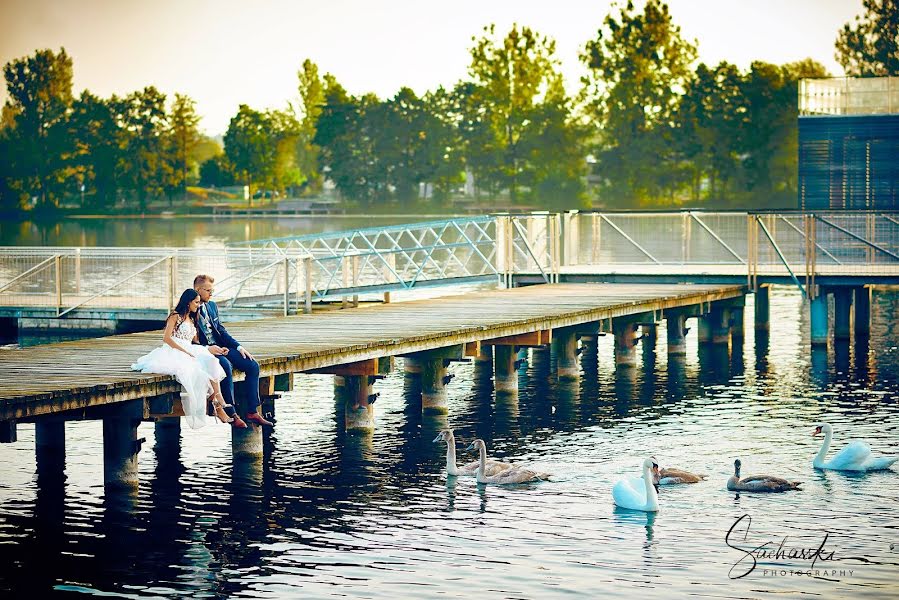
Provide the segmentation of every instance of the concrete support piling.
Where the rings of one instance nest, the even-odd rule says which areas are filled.
[[[181,430],[181,421],[180,417],[165,417],[157,419],[154,425],[154,431],[155,443],[157,447],[171,448],[180,446]]]
[[[713,338],[713,317],[711,313],[697,317],[697,338],[699,343],[711,343]]]
[[[716,344],[729,344],[731,340],[731,309],[722,307],[713,307],[709,318],[709,322],[711,329],[711,343]]]
[[[682,355],[686,354],[686,342],[685,338],[687,331],[686,324],[686,316],[683,314],[675,313],[667,317],[667,333],[668,355]]]
[[[577,356],[577,343],[578,337],[573,329],[560,329],[555,331],[552,341],[553,350],[556,356],[557,374],[559,379],[575,380],[578,378],[579,370]]]
[[[637,362],[636,344],[637,342],[636,335],[637,325],[631,322],[622,320],[615,320],[613,323],[613,330],[615,341],[615,358],[616,364],[625,367],[636,366]]]
[[[650,348],[654,348],[657,342],[657,328],[656,324],[643,324],[641,327],[641,343],[644,349]]]
[[[841,287],[833,289],[834,301],[834,341],[840,341],[850,340],[851,336],[852,289]]]
[[[485,345],[481,345],[478,354],[473,360],[477,363],[481,363],[488,364],[492,363],[493,359],[493,350],[492,346]]]
[[[423,366],[423,361],[419,359],[407,356],[403,358],[404,371],[406,375],[420,376],[422,374]]]
[[[142,440],[137,439],[137,428],[142,420],[129,416],[103,417],[104,484],[108,487],[119,488],[136,488],[138,484],[138,454]]]
[[[516,351],[514,346],[504,345],[498,345],[494,347],[494,387],[497,395],[504,394],[517,394],[518,390],[518,376],[516,366]]]
[[[810,329],[811,327],[810,341],[813,346],[827,345],[829,336],[828,311],[827,293],[821,293],[810,301]]]
[[[263,454],[263,436],[261,426],[248,422],[245,429],[231,427],[232,437],[232,457],[237,458],[261,458]],[[237,413],[241,415],[247,414],[250,408],[256,411],[256,407],[247,407],[246,382],[236,382],[235,387],[235,400]]]
[[[755,318],[755,330],[770,331],[770,301],[769,292],[770,288],[767,286],[760,286],[755,292],[754,310]]]
[[[448,413],[446,385],[449,381],[450,377],[447,373],[448,360],[439,358],[423,360],[421,365],[422,407],[423,413],[434,414],[444,414]]]
[[[855,311],[854,320],[855,336],[858,338],[865,338],[870,335],[871,319],[871,302],[872,298],[871,291],[871,287],[855,287],[854,294],[854,303]]]
[[[65,456],[65,422],[62,420],[49,419],[35,421],[35,445],[37,453],[53,453]]]
[[[345,427],[348,432],[355,431],[363,432],[373,431],[375,426],[373,404],[376,397],[373,393],[372,377],[367,375],[353,375],[345,377],[346,381]]]
[[[745,336],[745,320],[744,309],[735,307],[731,309],[730,323],[731,325],[731,334],[732,338],[736,338],[742,340]]]

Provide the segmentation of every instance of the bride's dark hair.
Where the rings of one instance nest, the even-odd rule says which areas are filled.
[[[176,314],[183,318],[188,318],[189,304],[200,295],[194,288],[189,288],[184,290],[177,304],[171,314]],[[191,316],[189,318],[193,319],[195,317]]]

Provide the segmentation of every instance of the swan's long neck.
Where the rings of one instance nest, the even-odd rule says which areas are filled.
[[[486,472],[486,449],[484,444],[479,444],[479,463],[477,476],[480,478],[484,477]]]
[[[813,461],[813,466],[818,467],[825,463],[825,457],[829,449],[831,441],[832,435],[832,431],[825,431],[824,441],[818,453]]]
[[[658,510],[658,496],[653,481],[653,475],[650,467],[645,467],[643,476],[646,492],[646,508],[652,510]]]
[[[456,461],[455,441],[453,437],[449,437],[446,441],[447,445],[446,464],[447,472],[449,475],[458,476],[458,471]]]

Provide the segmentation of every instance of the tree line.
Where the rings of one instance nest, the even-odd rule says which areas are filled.
[[[181,93],[170,99],[151,86],[122,97],[100,98],[86,91],[75,98],[72,89],[73,62],[65,51],[40,50],[3,67],[10,98],[0,116],[0,210],[56,207],[65,199],[80,198],[86,207],[108,212],[123,200],[144,209],[151,200],[183,201],[188,185],[246,185],[251,189],[300,195],[319,194],[326,180],[332,182],[342,197],[363,207],[410,207],[425,197],[436,206],[443,206],[469,181],[485,210],[498,201],[554,209],[599,205],[613,207],[690,206],[794,206],[797,181],[797,81],[803,77],[828,77],[825,67],[811,59],[783,65],[755,61],[744,71],[725,61],[717,65],[697,64],[697,43],[684,38],[662,0],[648,0],[640,11],[630,2],[606,16],[594,39],[585,42],[580,58],[587,70],[577,94],[566,93],[553,40],[528,27],[514,26],[503,35],[490,25],[472,39],[468,77],[448,90],[442,87],[419,96],[406,86],[386,100],[372,94],[352,95],[332,76],[307,59],[297,73],[297,95],[284,109],[260,111],[241,104],[224,135],[223,148],[199,133],[196,102]],[[899,72],[898,0],[864,0],[865,13],[839,30],[835,45],[838,60],[849,75],[885,75]]]

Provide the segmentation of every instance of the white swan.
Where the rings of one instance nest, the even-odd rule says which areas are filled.
[[[479,454],[479,463],[476,475],[478,483],[511,484],[541,481],[550,477],[549,473],[538,472],[519,466],[515,466],[498,472],[492,475],[486,474],[486,445],[484,441],[480,439],[475,439],[465,450],[478,450]]]
[[[824,441],[818,453],[813,460],[813,466],[817,469],[843,470],[850,471],[868,471],[889,469],[891,465],[897,461],[899,457],[873,457],[871,449],[866,443],[859,441],[852,441],[826,462],[825,457],[829,449],[832,437],[832,426],[827,423],[816,425],[813,436],[823,432],[825,436]]]
[[[445,429],[440,431],[436,438],[433,440],[434,444],[444,440],[447,444],[446,465],[447,475],[454,476],[475,476],[479,466],[479,460],[472,461],[461,466],[457,466],[454,433],[452,429]],[[512,464],[494,460],[489,458],[486,462],[485,471],[488,476],[493,475],[503,470],[513,468]]]
[[[734,475],[729,478],[727,482],[727,489],[731,491],[762,492],[783,492],[791,490],[798,490],[802,482],[794,481],[790,481],[779,477],[764,475],[752,475],[741,479],[740,473],[741,467],[741,461],[737,458],[734,463]]]
[[[643,462],[643,472],[642,479],[634,477],[628,477],[617,482],[613,488],[612,493],[614,502],[617,506],[628,509],[649,512],[655,512],[659,510],[658,495],[654,482],[659,473],[659,467],[657,461],[651,456]]]

